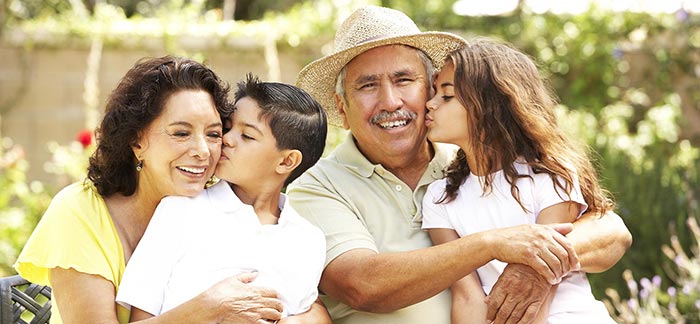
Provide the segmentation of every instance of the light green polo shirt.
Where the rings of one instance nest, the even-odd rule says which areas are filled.
[[[454,155],[455,149],[451,145],[434,144],[435,156],[424,173],[415,191],[381,165],[371,163],[360,153],[350,134],[328,157],[322,159],[287,188],[287,194],[293,208],[324,232],[327,240],[327,252],[326,265],[335,258],[347,251],[360,248],[369,249],[379,253],[409,251],[433,245],[426,231],[421,231],[421,203],[429,183],[443,177],[443,171]],[[450,310],[451,300],[449,289],[427,300],[391,313],[377,314],[357,311],[327,296],[321,296],[335,323],[345,324],[428,323],[450,323]]]

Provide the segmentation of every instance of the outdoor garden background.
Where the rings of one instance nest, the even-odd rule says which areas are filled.
[[[95,145],[92,133],[111,89],[138,57],[171,54],[189,56],[207,63],[232,85],[250,71],[265,79],[293,83],[297,72],[307,63],[331,51],[333,34],[340,22],[354,9],[368,3],[400,9],[412,17],[423,30],[449,31],[468,37],[489,36],[507,40],[530,55],[540,64],[542,73],[548,77],[562,104],[558,109],[561,126],[593,149],[604,186],[614,193],[618,212],[632,232],[635,241],[622,260],[608,272],[589,275],[596,296],[605,301],[619,323],[700,323],[700,231],[696,222],[700,215],[700,8],[696,1],[617,1],[613,4],[587,1],[498,0],[507,10],[484,7],[484,1],[454,0],[411,1],[287,0],[3,0],[0,9],[0,277],[14,274],[11,265],[53,195],[64,185],[83,178],[88,157]],[[342,131],[333,128],[326,147],[330,151],[342,136]]]

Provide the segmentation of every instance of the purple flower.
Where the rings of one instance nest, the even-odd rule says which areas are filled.
[[[649,279],[645,277],[644,277],[640,279],[640,283],[643,288],[651,288],[651,283]]]
[[[677,291],[675,287],[672,286],[667,289],[668,294],[672,297],[675,297]]]
[[[675,12],[675,15],[678,21],[683,22],[687,21],[689,17],[689,14],[683,7]]]
[[[640,299],[641,298],[643,300],[649,299],[648,298],[650,294],[650,291],[648,289],[644,288],[639,292]]]
[[[654,285],[654,286],[659,287],[661,283],[661,277],[659,275],[655,275],[652,279],[652,281]]]
[[[691,290],[691,287],[686,285],[684,285],[682,289],[683,294],[687,295],[690,294]]]
[[[627,301],[628,306],[630,309],[635,310],[639,307],[637,307],[637,301],[635,299],[631,299]]]
[[[636,281],[631,280],[627,282],[628,287],[630,290],[631,291],[636,291],[638,288]]]
[[[612,56],[617,60],[623,59],[622,58],[624,53],[622,49],[621,48],[616,46],[613,50]]]

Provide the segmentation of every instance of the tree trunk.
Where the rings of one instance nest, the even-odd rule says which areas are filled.
[[[223,20],[234,20],[234,17],[236,5],[236,0],[224,0],[223,3]]]

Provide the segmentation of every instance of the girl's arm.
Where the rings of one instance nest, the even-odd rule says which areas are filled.
[[[551,304],[556,293],[558,287],[558,283],[557,285],[553,285],[548,293],[547,299],[545,301],[538,311],[533,324],[548,324],[548,317]]]
[[[486,320],[487,308],[484,301],[485,295],[480,282],[477,272],[475,271],[470,274],[460,279],[451,285],[452,300],[451,323],[455,324],[474,323],[483,324]],[[434,245],[438,245],[447,242],[460,238],[454,229],[435,228],[428,230]]]
[[[487,309],[484,301],[485,295],[480,280],[476,271],[455,282],[451,287],[452,299],[451,324],[464,324],[469,323],[482,324],[486,321]]]
[[[537,223],[540,224],[563,223],[573,222],[580,214],[581,210],[581,206],[579,203],[572,201],[566,201],[544,208],[539,214],[537,218]],[[553,285],[548,294],[548,296],[545,302],[540,308],[536,316],[534,323],[541,324],[546,324],[549,310],[557,289],[558,285]]]

